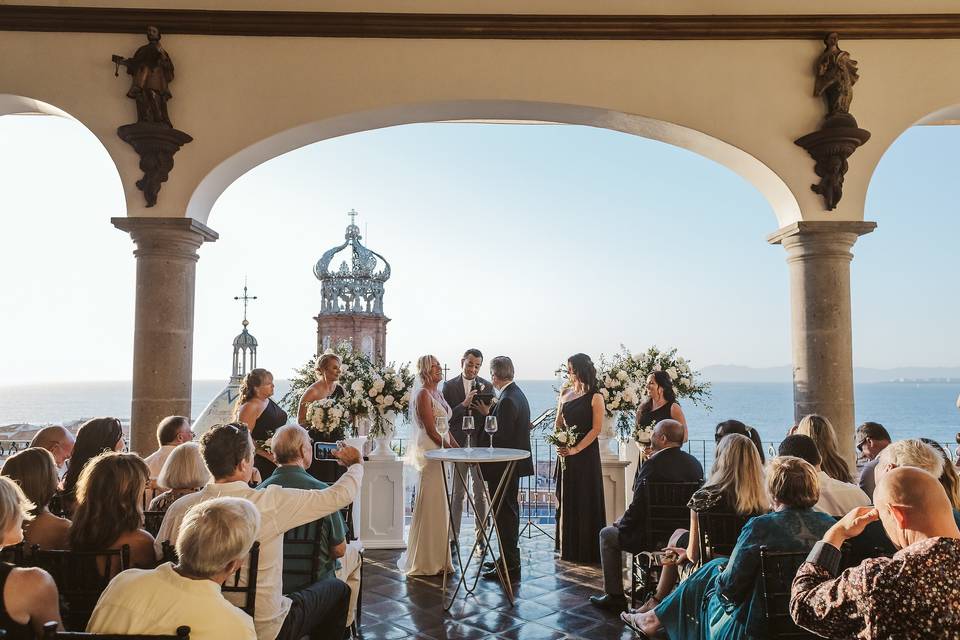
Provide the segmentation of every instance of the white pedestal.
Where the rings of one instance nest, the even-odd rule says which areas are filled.
[[[639,464],[640,448],[638,444],[633,440],[629,440],[621,444],[621,459],[628,463],[625,469],[626,484],[625,485],[625,500],[623,504],[624,510],[632,502],[633,496],[632,484]]]
[[[403,471],[403,460],[369,461],[364,463],[364,476],[359,499],[354,503],[354,514],[358,537],[366,549],[406,549],[404,538]]]
[[[610,525],[624,513],[626,506],[625,492],[628,484],[625,470],[629,463],[625,460],[614,459],[612,460],[602,460],[602,479],[604,494],[606,524]]]

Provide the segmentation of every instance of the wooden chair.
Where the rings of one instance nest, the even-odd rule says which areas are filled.
[[[156,537],[160,529],[163,519],[165,515],[165,511],[143,511],[144,519],[144,523],[143,528],[153,536]]]
[[[815,639],[819,637],[800,628],[793,621],[789,612],[789,606],[792,583],[800,566],[806,559],[808,552],[781,552],[771,551],[765,546],[760,547],[760,564],[764,603],[764,608],[768,631],[768,637],[780,639]]]
[[[743,527],[752,516],[745,516],[730,512],[705,512],[698,513],[699,533],[699,540],[701,559],[704,563],[716,557],[723,556],[730,556]]]
[[[689,526],[690,511],[687,505],[694,492],[700,488],[701,482],[668,483],[643,481],[636,489],[643,492],[645,506],[643,515],[644,531],[643,539],[646,551],[658,551],[666,546],[672,534],[678,529],[684,529]],[[633,607],[637,607],[638,595],[643,594],[645,599],[656,587],[660,567],[648,561],[650,554],[634,554],[632,559],[631,582],[631,598]]]
[[[226,582],[221,585],[221,591],[225,594],[236,593],[245,595],[244,605],[236,605],[253,618],[255,609],[257,581],[259,566],[259,554],[260,542],[255,540],[249,554],[247,578],[244,584],[242,578],[242,567],[237,570],[232,578],[228,578]],[[175,547],[168,541],[162,541],[161,546],[162,562],[179,562]]]
[[[77,640],[90,639],[115,640],[190,640],[190,626],[181,626],[177,628],[174,635],[144,635],[102,634],[67,631],[61,632],[57,630],[57,623],[49,622],[44,625],[42,640]]]
[[[19,566],[24,566],[27,551],[25,542],[22,541],[18,544],[3,548],[0,552],[0,562],[5,562]]]
[[[72,630],[84,630],[99,597],[110,581],[117,573],[130,568],[130,547],[124,544],[121,549],[101,551],[41,550],[34,548],[29,560],[29,564],[46,570],[53,578],[57,586],[61,600],[61,615],[65,628]]]

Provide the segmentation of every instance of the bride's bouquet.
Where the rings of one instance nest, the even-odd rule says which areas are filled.
[[[555,426],[555,430],[545,436],[545,441],[549,444],[558,447],[572,447],[579,441],[580,437],[578,432],[576,426]],[[565,457],[560,457],[560,465],[562,470],[565,470]]]
[[[329,398],[313,402],[308,407],[306,417],[310,425],[309,430],[314,435],[316,440],[327,442],[333,442],[343,439],[351,430],[350,412],[345,405],[339,400]]]

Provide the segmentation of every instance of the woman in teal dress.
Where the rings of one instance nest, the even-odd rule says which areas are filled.
[[[811,510],[819,498],[817,474],[810,464],[798,458],[783,455],[771,461],[767,479],[767,488],[773,500],[774,511],[751,519],[743,528],[730,558],[717,558],[700,568],[650,612],[622,615],[623,620],[642,637],[666,634],[672,640],[735,640],[767,638],[760,573],[760,547],[765,546],[772,551],[808,551],[837,520],[826,514]]]

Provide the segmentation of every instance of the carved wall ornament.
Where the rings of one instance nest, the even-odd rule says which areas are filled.
[[[161,34],[156,26],[148,26],[146,32],[148,43],[139,48],[130,59],[114,54],[111,59],[115,65],[115,76],[119,76],[119,67],[124,66],[131,77],[131,85],[126,95],[135,101],[137,112],[136,123],[120,126],[117,131],[120,138],[132,146],[140,157],[139,167],[145,174],[135,185],[143,192],[148,207],[154,206],[163,182],[167,181],[174,164],[173,155],[185,144],[192,141],[192,137],[172,127],[167,108],[167,101],[173,97],[168,86],[174,80],[174,67],[170,56],[160,44]]]
[[[859,78],[856,61],[838,46],[839,35],[832,31],[824,37],[825,48],[814,65],[815,79],[814,95],[824,99],[827,113],[818,130],[795,140],[796,144],[804,148],[815,161],[814,171],[820,178],[820,183],[811,185],[813,191],[822,196],[827,210],[834,210],[842,197],[842,188],[845,175],[848,169],[848,159],[856,149],[870,139],[870,132],[859,127],[853,115],[849,111],[853,95],[852,88]]]

